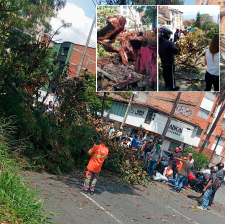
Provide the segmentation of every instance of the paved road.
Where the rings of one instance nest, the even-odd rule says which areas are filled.
[[[160,183],[154,183],[145,188],[141,186],[130,188],[125,185],[118,184],[115,178],[106,178],[100,177],[96,187],[96,194],[92,195],[86,195],[81,192],[83,181],[80,175],[70,175],[59,177],[45,173],[41,174],[31,172],[27,172],[28,182],[35,190],[41,191],[38,197],[44,199],[45,203],[44,208],[48,211],[54,212],[61,211],[59,215],[52,218],[52,222],[56,224],[90,224],[94,223],[101,224],[105,223],[109,224],[152,223],[163,223],[184,224],[188,223],[193,224],[200,224],[225,223],[225,214],[219,213],[213,210],[209,211],[199,211],[195,209],[196,201],[187,198],[185,192],[179,194],[171,191],[168,185]]]
[[[216,201],[225,205],[225,186],[223,185],[224,186],[220,187],[215,196],[214,202],[215,201]]]

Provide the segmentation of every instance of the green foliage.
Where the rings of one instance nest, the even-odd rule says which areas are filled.
[[[113,142],[109,141],[108,145],[109,151],[109,155],[107,159],[104,163],[103,168],[107,170],[121,175],[122,179],[132,184],[143,184],[147,185],[148,183],[147,177],[148,175],[145,170],[146,170],[146,163],[141,160],[138,160],[138,154],[136,150],[134,149],[126,149],[119,145],[119,142]]]
[[[154,28],[155,26],[155,24],[157,20],[157,7],[155,6],[150,7],[142,6],[138,6],[137,8],[136,6],[136,10],[139,12],[141,12],[145,11],[144,17],[143,15],[141,19],[141,20],[144,26],[145,25],[150,26],[152,22]]]
[[[200,69],[198,68],[203,66],[202,59],[204,56],[206,50],[204,49],[209,45],[212,38],[216,33],[213,31],[203,31],[195,27],[194,31],[190,33],[190,35],[179,39],[176,43],[177,48],[178,46],[179,54],[175,56],[175,65],[176,63],[178,69],[181,70],[188,71],[192,72]]]
[[[196,16],[196,20],[194,26],[199,28],[200,30],[201,28],[201,15],[199,11]]]
[[[211,24],[217,25],[217,24],[213,22],[213,17],[208,14],[201,14],[200,17],[201,28],[204,30],[206,30],[207,29],[209,24],[210,24],[213,25]]]
[[[27,166],[26,160],[19,158],[19,152],[22,147],[18,141],[14,142],[12,134],[16,131],[15,126],[15,119],[11,117],[6,119],[0,118],[0,137],[1,141],[0,146],[0,199],[1,197],[0,206],[0,223],[6,223],[9,219],[11,223],[22,223],[39,224],[50,223],[47,218],[48,217],[42,216],[47,214],[42,210],[43,202],[38,200],[34,197],[36,193],[29,188],[22,179],[19,175],[20,171],[22,167]],[[15,153],[15,147],[17,150]]]
[[[207,165],[209,160],[208,156],[204,153],[200,153],[196,151],[192,150],[188,147],[186,147],[184,153],[183,151],[183,156],[187,156],[189,152],[190,153],[194,154],[193,155],[194,161],[194,166],[195,170],[196,170],[200,169],[199,170],[203,168]]]
[[[116,13],[117,7],[115,6],[98,6],[97,9],[97,27],[101,28],[105,26],[107,23],[106,19],[108,16],[112,16],[116,15]]]
[[[108,5],[131,5],[129,4],[134,5],[183,5],[184,3],[184,1],[182,0],[173,0],[171,3],[171,0],[112,0],[114,1],[110,0],[105,0],[103,4],[106,3]]]

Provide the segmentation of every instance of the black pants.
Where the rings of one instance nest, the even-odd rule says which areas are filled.
[[[175,88],[175,79],[174,77],[175,65],[162,65],[163,71],[163,77],[165,82],[165,86],[168,87],[169,87],[170,91],[171,90]]]
[[[173,179],[177,178],[176,177],[177,171],[177,165],[175,164],[170,164],[173,171]]]
[[[206,83],[206,87],[205,91],[211,91],[212,85],[214,86],[214,91],[219,91],[219,76],[213,75],[212,75],[207,71],[206,70],[205,79]]]

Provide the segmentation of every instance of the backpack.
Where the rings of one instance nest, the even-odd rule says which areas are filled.
[[[216,192],[219,188],[221,184],[220,185],[220,181],[216,176],[214,183],[213,181],[212,188],[213,192]]]

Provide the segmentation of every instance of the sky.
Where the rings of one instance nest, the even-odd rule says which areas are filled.
[[[220,7],[217,5],[199,5],[194,7],[189,5],[184,5],[178,6],[179,5],[175,6],[171,6],[169,7],[178,9],[183,12],[183,20],[190,19],[196,19],[196,16],[199,10],[200,14],[208,14],[212,16],[213,16],[213,19],[217,24],[218,20],[218,16],[220,12]]]
[[[69,41],[78,44],[85,45],[86,41],[95,13],[96,8],[92,0],[67,0],[67,3],[64,9],[60,10],[58,14],[57,18],[52,18],[51,23],[53,32],[55,31],[62,25],[61,20],[64,20],[65,22],[72,23],[73,29],[77,29],[75,32],[69,28],[63,28],[63,27],[59,29],[60,34],[54,37],[55,40],[65,41]],[[172,6],[170,7],[184,7],[180,10],[184,12],[184,20],[187,19],[195,18],[200,6],[187,6],[188,5],[194,5],[196,0],[185,0],[186,6]],[[215,10],[215,6],[201,6],[200,13],[207,13],[214,16],[213,17],[216,23],[217,22],[218,14]],[[92,33],[91,40],[91,44],[88,46],[96,47],[96,37],[97,29],[95,25]],[[208,7],[206,10],[201,7]]]
[[[94,4],[93,4],[92,0],[87,0],[83,1],[79,0],[67,0],[67,2],[65,8],[59,11],[57,17],[58,18],[52,18],[51,21],[52,30],[55,31],[61,26],[62,26],[61,20],[65,20],[65,22],[70,23],[72,23],[72,28],[63,28],[65,27],[60,28],[59,33],[61,34],[54,36],[55,41],[56,40],[65,41],[69,41],[78,44],[84,45],[86,44],[86,40],[90,30],[95,14],[96,9]],[[96,42],[97,31],[96,26],[95,26],[92,33],[90,47],[94,47],[97,45],[93,42]],[[76,29],[75,33],[72,29]]]
[[[195,5],[196,0],[185,0],[184,3],[186,5]]]

